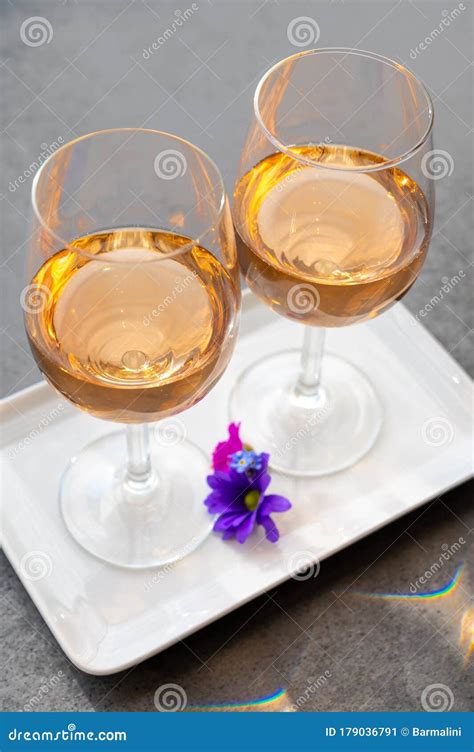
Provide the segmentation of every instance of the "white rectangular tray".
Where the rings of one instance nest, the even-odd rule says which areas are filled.
[[[298,568],[299,552],[310,552],[318,562],[470,477],[470,379],[442,347],[423,329],[401,304],[389,312],[367,324],[329,331],[328,348],[347,357],[368,373],[384,403],[385,417],[382,432],[373,450],[355,466],[339,474],[312,480],[296,480],[274,475],[271,491],[289,496],[294,508],[277,519],[282,536],[277,546],[251,537],[243,547],[212,534],[198,550],[170,568],[137,572],[107,566],[85,553],[68,534],[58,512],[58,482],[67,461],[86,443],[111,429],[110,424],[90,417],[67,405],[45,382],[18,393],[2,403],[3,517],[2,543],[7,556],[64,652],[79,669],[95,675],[115,673],[150,657],[290,577]],[[228,394],[238,374],[246,365],[267,352],[294,346],[298,326],[275,315],[252,296],[244,295],[241,333],[234,357],[224,377],[203,402],[181,416],[187,427],[189,437],[209,452],[226,435]]]

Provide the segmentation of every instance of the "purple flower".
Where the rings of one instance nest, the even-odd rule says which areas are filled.
[[[219,515],[212,529],[223,533],[224,540],[235,537],[239,543],[244,543],[256,525],[262,525],[265,530],[266,538],[273,543],[279,539],[279,533],[270,515],[274,512],[282,512],[292,508],[289,500],[282,496],[274,494],[264,495],[271,481],[271,477],[267,471],[269,455],[264,453],[258,456],[261,463],[260,471],[239,472],[232,467],[226,471],[218,470],[207,478],[208,484],[212,490],[204,502],[210,513]]]
[[[230,459],[230,463],[229,467],[236,470],[239,473],[258,470],[262,468],[262,457],[252,450],[243,449],[232,454]]]
[[[228,427],[228,431],[229,437],[226,441],[218,443],[213,453],[212,464],[213,469],[217,471],[223,471],[228,469],[231,455],[238,451],[243,449],[243,444],[239,435],[240,424],[231,423]]]

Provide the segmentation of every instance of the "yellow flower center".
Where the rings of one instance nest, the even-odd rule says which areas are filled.
[[[256,490],[252,490],[245,495],[244,500],[245,505],[249,511],[253,511],[257,508],[259,501],[260,497],[260,493]]]

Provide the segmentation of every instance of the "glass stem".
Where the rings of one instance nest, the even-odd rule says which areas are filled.
[[[298,396],[313,397],[320,395],[321,366],[324,348],[325,334],[325,328],[304,325],[304,337],[301,355],[301,367],[295,391]]]
[[[128,424],[126,427],[127,449],[128,456],[127,465],[126,480],[127,484],[137,490],[146,489],[152,477],[152,471],[150,455],[150,447],[149,430],[147,424]]]

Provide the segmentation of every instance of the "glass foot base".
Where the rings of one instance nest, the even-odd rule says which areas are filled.
[[[230,407],[231,419],[242,424],[240,437],[257,451],[268,451],[270,455],[270,466],[277,471],[294,476],[318,476],[337,472],[349,467],[362,458],[372,447],[379,433],[382,422],[382,409],[375,391],[365,376],[354,366],[340,358],[328,354],[324,355],[322,370],[322,383],[317,394],[310,396],[295,389],[300,372],[301,350],[290,350],[262,358],[240,375],[232,393]]]
[[[145,489],[140,491],[124,481],[127,459],[125,430],[106,435],[87,446],[71,462],[63,477],[60,492],[60,503],[65,525],[75,540],[91,554],[109,563],[128,568],[144,568],[160,566],[179,560],[195,549],[207,536],[213,527],[213,520],[203,503],[209,492],[205,479],[209,472],[209,460],[199,448],[186,440],[172,446],[157,446],[152,440],[150,449],[153,474]]]

